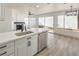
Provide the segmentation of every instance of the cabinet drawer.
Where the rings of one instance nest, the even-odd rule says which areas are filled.
[[[14,54],[14,47],[13,47],[6,49],[2,51],[0,51],[0,56],[8,56],[12,54],[13,52]]]
[[[0,45],[0,52],[4,50],[8,49],[12,47],[14,48],[14,41],[10,42],[3,44]]]

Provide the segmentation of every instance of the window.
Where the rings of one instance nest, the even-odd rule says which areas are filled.
[[[44,25],[44,17],[40,17],[42,18],[39,18],[39,25]]]
[[[49,17],[39,17],[39,28],[52,29],[53,29],[53,16]]]
[[[44,27],[45,23],[44,17],[39,17],[39,27],[42,28]]]
[[[53,28],[53,17],[45,17],[45,27],[52,28]]]
[[[25,24],[26,24],[26,28],[28,28],[28,18],[24,18]]]
[[[77,29],[78,25],[77,24],[78,20],[77,22],[77,16],[65,16],[64,18],[64,15],[59,15],[58,18],[58,28],[68,28],[73,29]]]
[[[60,15],[59,17],[58,15],[58,28],[64,28],[64,15]]]
[[[36,19],[35,18],[31,18],[27,19],[29,18],[24,18],[27,29],[28,28],[32,27],[30,28],[34,27],[32,28],[36,27]]]
[[[65,16],[65,28],[76,29],[77,29],[77,16]]]
[[[30,26],[31,28],[35,28],[36,26],[36,19],[34,18],[30,18]]]

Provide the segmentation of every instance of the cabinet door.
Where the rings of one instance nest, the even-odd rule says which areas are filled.
[[[38,43],[37,39],[38,35],[31,36],[31,39],[28,40],[28,56],[32,56],[36,54],[37,52],[37,43]]]
[[[26,38],[22,38],[16,41],[15,42],[15,55],[18,56],[26,56],[27,54],[27,44],[26,46],[27,43]]]
[[[19,45],[17,49],[17,56],[25,56],[26,54],[26,48],[25,43],[23,43]]]

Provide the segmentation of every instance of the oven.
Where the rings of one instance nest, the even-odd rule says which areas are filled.
[[[25,23],[23,22],[14,22],[15,26],[15,30],[19,30],[24,29],[24,27]]]

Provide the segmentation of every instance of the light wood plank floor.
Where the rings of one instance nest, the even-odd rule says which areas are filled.
[[[54,35],[50,33],[48,33],[47,47],[47,48],[43,50],[43,51],[36,55],[39,56],[79,56],[79,39],[77,38],[66,36],[58,35],[54,34]]]

